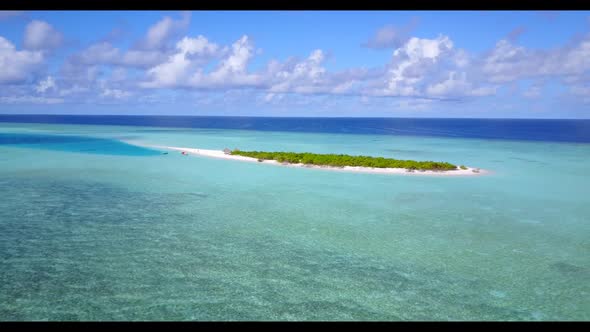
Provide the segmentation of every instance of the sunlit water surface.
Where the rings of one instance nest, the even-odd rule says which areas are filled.
[[[590,178],[588,174],[590,144],[427,137],[141,127],[3,123],[0,132],[0,320],[586,320],[590,319]],[[260,150],[374,155],[404,159],[445,161],[491,170],[490,175],[470,177],[442,177],[345,173],[195,157],[142,148],[122,141],[213,149],[234,148]]]

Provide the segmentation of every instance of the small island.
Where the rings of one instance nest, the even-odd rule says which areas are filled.
[[[246,157],[255,158],[260,161],[265,160],[275,160],[281,163],[300,164],[309,165],[339,167],[346,167],[391,168],[402,168],[408,170],[421,170],[444,171],[456,170],[460,167],[447,162],[403,160],[382,157],[360,156],[354,156],[342,154],[318,154],[314,153],[276,152],[252,151],[243,151],[235,149],[231,151],[225,150],[226,154],[242,156]],[[466,169],[464,165],[460,169]]]
[[[214,158],[279,165],[289,167],[299,167],[361,173],[396,174],[448,176],[470,176],[486,174],[490,172],[476,168],[467,167],[463,165],[457,166],[447,162],[403,160],[382,157],[360,156],[354,156],[342,154],[327,154],[284,152],[242,151],[236,148],[232,150],[228,148],[221,150],[215,150],[142,144],[135,141],[126,140],[125,143],[153,148],[179,151],[184,155],[195,155]]]

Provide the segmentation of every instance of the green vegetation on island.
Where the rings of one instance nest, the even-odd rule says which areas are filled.
[[[457,170],[458,166],[445,162],[402,160],[381,157],[359,156],[353,156],[341,154],[325,154],[305,153],[283,152],[245,151],[235,149],[232,151],[227,151],[228,154],[256,158],[259,162],[263,160],[275,160],[279,162],[286,163],[325,166],[341,167],[348,166],[370,167],[377,168],[402,168],[410,170],[429,170],[440,171]]]

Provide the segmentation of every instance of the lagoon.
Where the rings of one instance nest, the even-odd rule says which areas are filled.
[[[179,128],[166,126],[0,122],[0,304],[0,320],[17,320],[590,320],[590,179],[587,175],[590,143],[561,139],[527,140],[507,138],[491,138],[390,133],[298,131],[214,128]],[[221,151],[224,147],[268,151],[302,151],[423,160],[445,160],[494,171],[486,176],[453,178],[330,172],[185,156],[125,144],[126,139],[150,145],[193,146]],[[549,133],[562,138],[572,133]]]

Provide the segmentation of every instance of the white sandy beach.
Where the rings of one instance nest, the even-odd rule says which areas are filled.
[[[195,148],[149,145],[140,144],[128,141],[129,144],[141,145],[147,147],[183,152],[189,155],[195,155],[223,159],[270,164],[288,167],[299,167],[325,170],[364,173],[389,174],[418,175],[443,176],[466,176],[481,175],[487,173],[485,170],[479,170],[479,172],[474,172],[475,168],[468,167],[464,170],[460,169],[449,171],[416,171],[410,172],[403,168],[381,168],[359,167],[348,166],[340,167],[312,165],[299,164],[281,163],[275,160],[267,160],[259,161],[255,158],[235,155],[229,155],[220,150],[197,149]]]

